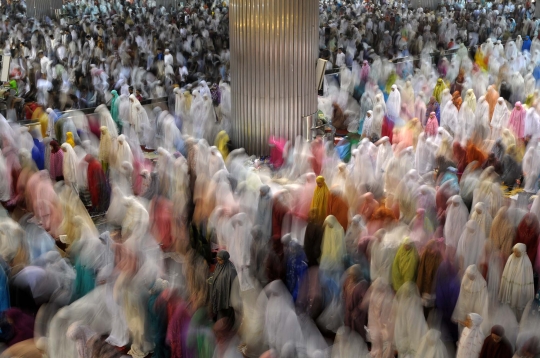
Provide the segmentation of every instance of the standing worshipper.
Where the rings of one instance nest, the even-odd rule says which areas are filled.
[[[507,127],[510,116],[510,113],[505,102],[504,98],[500,97],[496,101],[491,118],[491,139],[496,140],[500,138],[502,134],[503,129]]]
[[[53,139],[49,144],[51,148],[50,163],[50,173],[51,179],[55,181],[59,181],[63,180],[63,163],[64,151],[60,147],[59,143]]]
[[[129,96],[130,105],[129,122],[131,127],[130,134],[128,137],[131,141],[135,142],[139,141],[141,145],[145,145],[146,132],[150,125],[147,113],[146,112],[134,94]]]
[[[63,152],[63,161],[62,170],[63,176],[65,183],[73,188],[76,193],[78,193],[77,172],[77,155],[71,145],[67,143],[60,145]]]
[[[392,331],[386,329],[391,326],[393,317],[392,313],[392,309],[394,298],[394,292],[388,283],[382,278],[377,278],[370,287],[363,304],[368,306],[368,323],[367,325],[371,339],[372,344],[371,351],[372,356],[377,357],[391,357],[394,351],[392,342],[393,338]]]
[[[33,140],[34,142],[34,146],[32,147],[31,154],[32,159],[34,162],[38,170],[42,170],[45,169],[45,159],[44,157],[45,153],[44,144],[37,139],[35,138]]]
[[[483,254],[485,242],[485,234],[476,221],[469,220],[466,225],[460,238],[457,249],[457,259],[460,264],[460,268],[464,269],[472,265],[478,265],[483,258]]]
[[[329,190],[325,182],[325,178],[319,175],[316,179],[316,186],[310,209],[310,213],[313,209],[313,214],[316,221],[322,224],[325,220],[327,216]]]
[[[480,353],[479,358],[513,358],[513,350],[512,346],[508,340],[505,336],[505,331],[503,327],[499,325],[496,325],[491,328],[491,334],[485,339]]]
[[[233,325],[235,315],[232,306],[231,297],[233,282],[237,275],[235,267],[229,260],[230,256],[228,252],[222,249],[217,255],[217,264],[213,275],[209,281],[211,285],[211,304],[215,322],[216,321],[222,318],[228,318]]]
[[[494,112],[496,106],[498,102],[499,97],[499,93],[496,89],[495,85],[490,85],[485,96],[486,102],[488,103],[489,107],[489,120],[491,123]]]
[[[267,185],[262,185],[260,188],[260,193],[255,224],[260,230],[262,235],[262,239],[270,240],[272,233],[272,195],[270,187]]]
[[[231,218],[230,223],[234,236],[229,241],[228,248],[231,256],[230,261],[235,265],[241,291],[246,291],[254,288],[252,280],[249,271],[251,256],[252,237],[251,232],[251,222],[245,213],[240,213]]]
[[[425,127],[425,133],[430,137],[434,137],[437,135],[438,131],[438,119],[435,112],[431,112]]]
[[[486,316],[488,312],[488,298],[487,283],[479,271],[476,265],[471,265],[466,270],[463,276],[460,289],[459,297],[452,316],[453,321],[458,322],[462,322],[466,320],[467,314],[472,312]]]
[[[122,134],[122,122],[120,119],[119,114],[119,110],[120,98],[116,90],[112,90],[111,93],[112,97],[111,102],[111,108],[110,113],[113,120],[117,127],[117,130],[118,134]]]
[[[508,122],[508,127],[517,139],[523,140],[525,136],[525,125],[526,111],[522,106],[521,102],[516,102],[515,106],[510,115],[509,124]]]
[[[446,240],[446,245],[456,249],[458,246],[459,241],[463,229],[467,223],[469,215],[469,212],[460,195],[454,195],[447,201],[446,216],[446,221],[444,227],[444,236]]]
[[[369,286],[368,282],[364,279],[360,265],[353,265],[348,270],[348,275],[343,285],[343,293],[345,300],[345,325],[358,333],[365,341],[366,337],[366,332],[365,327],[367,324],[367,309],[361,306]]]
[[[416,282],[422,299],[423,306],[429,308],[433,307],[435,302],[435,287],[437,270],[442,261],[442,254],[439,248],[441,244],[438,240],[432,239],[426,245],[420,257]]]
[[[435,87],[432,95],[436,100],[439,103],[441,103],[442,97],[442,93],[446,86],[442,78],[439,78]]]
[[[118,135],[117,124],[114,122],[111,114],[105,105],[102,104],[95,109],[95,113],[99,114],[100,120],[100,127],[104,126],[108,128],[109,134],[114,138],[118,137]]]
[[[85,160],[88,164],[87,174],[88,188],[90,195],[92,206],[96,213],[103,213],[108,209],[110,197],[110,190],[102,167],[98,160],[90,154],[86,154]]]
[[[300,285],[307,271],[307,260],[304,251],[296,239],[292,239],[290,234],[287,234],[282,237],[282,243],[284,247],[284,252],[286,260],[286,278],[285,282],[288,289],[292,296],[294,301],[296,301],[298,296]]]
[[[399,357],[416,357],[416,352],[424,335],[428,330],[427,324],[423,312],[421,301],[416,284],[412,282],[407,282],[397,291],[392,311],[394,315],[394,341]]]
[[[443,108],[443,111],[441,115],[441,120],[440,125],[447,130],[453,135],[455,133],[458,122],[458,109],[455,105],[452,99],[449,99]]]
[[[435,306],[441,318],[441,326],[442,340],[445,342],[452,342],[452,344],[458,340],[458,331],[456,323],[452,318],[455,307],[459,297],[461,283],[459,279],[457,266],[456,266],[452,247],[447,246],[444,259],[438,268],[435,280],[436,286],[435,293]]]
[[[107,172],[109,168],[109,165],[113,156],[113,144],[112,139],[109,133],[109,129],[105,126],[102,126],[100,129],[101,134],[98,152],[98,157],[104,172]]]
[[[455,107],[457,108],[458,112],[460,111],[463,101],[462,96],[461,98],[461,93],[457,91],[455,91],[452,96],[452,101]]]
[[[341,190],[336,188],[332,188],[329,193],[328,198],[328,205],[327,214],[335,216],[343,228],[348,228],[348,217],[349,207],[345,198]]]
[[[392,265],[392,285],[395,291],[399,290],[401,286],[407,282],[416,282],[416,277],[419,259],[417,250],[415,245],[407,236],[404,240],[397,252]]]
[[[392,85],[392,87],[388,98],[387,105],[387,112],[383,119],[382,127],[381,132],[378,138],[386,136],[391,140],[393,139],[393,132],[394,128],[400,119],[401,103],[401,95],[398,90],[396,85]],[[375,115],[375,120],[377,117]]]
[[[459,340],[456,358],[478,358],[482,349],[484,341],[484,335],[480,326],[484,319],[479,315],[475,313],[469,313],[463,323],[465,327]]]
[[[401,109],[401,95],[399,91],[398,90],[397,85],[392,85],[390,93],[388,99],[386,103],[387,111],[387,115],[394,121],[395,121],[399,118]]]
[[[426,117],[422,118],[420,118],[422,121],[423,126],[427,126],[426,125],[429,120],[430,115],[431,117],[431,113],[435,113],[438,125],[440,122],[440,106],[438,102],[436,100],[434,96],[430,96],[430,100],[426,106]]]
[[[499,293],[499,300],[504,304],[508,304],[512,309],[516,315],[517,319],[520,320],[524,309],[529,301],[534,298],[534,284],[532,264],[529,258],[526,254],[526,244],[517,243],[513,249],[513,254],[509,257],[504,269],[501,281]]]
[[[338,281],[344,269],[344,259],[346,253],[344,235],[344,230],[343,228],[334,216],[330,215],[325,219],[324,224],[325,228],[321,247],[320,268],[323,271],[330,277]]]
[[[316,210],[311,210],[308,217],[307,225],[304,238],[304,249],[307,259],[308,267],[317,266],[321,255],[321,245],[324,232],[323,227],[321,223],[317,221],[316,216]]]
[[[500,252],[505,261],[511,254],[513,249],[512,249],[516,235],[516,230],[510,219],[508,212],[508,207],[502,206],[493,220],[489,237],[492,249],[496,250]]]
[[[427,111],[426,101],[425,100],[425,96],[423,92],[420,92],[417,97],[415,103],[415,109],[413,118],[418,118],[422,120],[423,124],[424,125],[425,125],[426,119],[430,112]]]

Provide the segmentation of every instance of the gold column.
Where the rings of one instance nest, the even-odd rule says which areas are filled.
[[[244,147],[249,154],[264,155],[269,152],[268,139],[273,135],[290,139],[302,134],[302,117],[314,114],[317,110],[317,97],[316,64],[318,56],[318,27],[319,23],[318,0],[231,0],[229,9],[230,13],[231,88],[232,104],[232,129],[231,138],[235,146]]]

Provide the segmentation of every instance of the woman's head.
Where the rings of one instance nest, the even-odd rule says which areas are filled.
[[[230,254],[226,251],[224,250],[222,250],[218,252],[217,256],[217,260],[218,264],[222,265],[222,264],[226,263],[229,259],[230,258]]]

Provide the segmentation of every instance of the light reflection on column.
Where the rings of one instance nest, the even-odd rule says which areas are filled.
[[[230,9],[231,84],[232,90],[232,128],[231,138],[236,146],[244,147],[249,154],[267,154],[269,150],[267,143],[271,135],[283,137],[290,139],[302,134],[302,117],[315,113],[317,109],[316,62],[318,55],[318,0],[231,0]]]

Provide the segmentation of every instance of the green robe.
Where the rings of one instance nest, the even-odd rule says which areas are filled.
[[[119,96],[116,90],[112,90],[111,93],[113,97],[111,101],[111,111],[110,109],[111,116],[116,124],[119,136],[121,133],[122,135],[122,122],[119,117]]]

